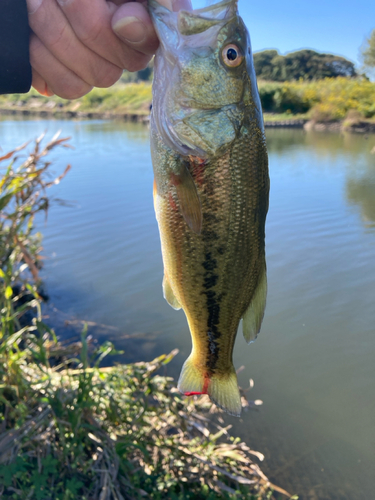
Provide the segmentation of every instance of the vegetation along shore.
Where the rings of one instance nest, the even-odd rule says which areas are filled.
[[[259,81],[259,89],[264,113],[265,125],[269,127],[290,127],[344,130],[359,132],[375,132],[375,83],[363,78],[336,77],[309,81],[303,80],[279,82]],[[77,100],[66,100],[56,97],[41,96],[35,91],[24,94],[0,96],[0,114],[9,115],[34,116],[79,119],[118,119],[130,121],[148,123],[151,101],[151,82],[138,82],[120,83],[108,89],[95,89],[87,95]]]
[[[271,483],[259,467],[264,457],[239,439],[230,435],[230,426],[226,426],[219,410],[215,409],[207,399],[185,398],[176,390],[174,380],[166,375],[166,366],[177,352],[161,356],[153,361],[113,365],[108,355],[117,354],[112,343],[95,344],[84,329],[79,338],[69,342],[59,341],[44,314],[40,277],[42,236],[34,226],[35,214],[47,211],[53,201],[48,196],[49,188],[60,182],[69,170],[69,165],[62,174],[54,179],[46,155],[57,147],[68,147],[67,140],[56,137],[43,147],[41,137],[27,156],[25,145],[0,157],[0,304],[1,316],[0,349],[0,497],[6,499],[33,500],[84,500],[187,499],[226,500],[235,499],[261,500],[291,497],[287,492]],[[246,401],[244,391],[242,401],[245,411],[257,408],[257,402]]]

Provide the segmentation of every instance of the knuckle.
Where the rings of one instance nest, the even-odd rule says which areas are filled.
[[[100,69],[94,72],[93,75],[92,82],[93,86],[102,88],[106,88],[111,86],[118,81],[122,74],[122,70],[118,67],[114,65],[105,64],[101,65]]]
[[[68,86],[63,87],[61,91],[60,92],[56,91],[55,93],[61,97],[65,99],[77,99],[87,94],[92,90],[92,86],[89,85],[82,81],[83,82],[76,82],[72,83]]]
[[[90,25],[87,25],[84,30],[83,30],[79,33],[79,37],[82,43],[85,45],[89,46],[96,43],[102,37],[103,29],[103,23],[102,23],[98,21]]]
[[[111,73],[113,74],[109,75],[109,73],[104,80],[101,85],[103,88],[107,88],[112,86],[113,85],[120,79],[122,75],[122,70],[119,68],[115,68],[117,69]]]
[[[65,50],[67,50],[69,45],[70,45],[70,37],[66,34],[67,29],[67,25],[65,24],[58,30],[57,30],[53,37],[52,36],[48,44],[51,49],[52,49],[59,45],[64,44],[65,48]]]
[[[134,72],[139,71],[146,68],[148,64],[151,59],[151,57],[143,54],[138,54],[132,58],[125,61],[124,66],[125,69],[131,72]]]

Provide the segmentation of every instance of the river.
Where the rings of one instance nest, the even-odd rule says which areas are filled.
[[[235,367],[246,367],[239,375],[239,382],[245,388],[253,378],[255,386],[249,394],[250,399],[261,399],[265,404],[243,414],[242,419],[226,418],[253,448],[265,453],[264,471],[281,486],[307,500],[359,500],[375,498],[375,155],[370,152],[375,146],[375,136],[304,132],[300,130],[268,130],[267,135],[270,160],[271,194],[267,230],[267,253],[269,290],[267,310],[261,333],[255,344],[247,346],[242,336],[238,336],[234,356]],[[54,197],[69,201],[69,206],[54,205],[49,212],[47,225],[40,219],[38,228],[43,232],[45,263],[43,274],[51,304],[68,319],[86,320],[103,325],[100,336],[109,338],[125,351],[121,359],[125,361],[146,360],[177,347],[181,351],[168,370],[176,377],[190,350],[190,338],[184,314],[171,309],[161,296],[162,268],[159,238],[152,203],[152,174],[147,127],[116,122],[21,120],[2,119],[0,123],[0,146],[6,151],[46,131],[49,138],[60,128],[63,136],[72,136],[73,149],[61,149],[51,154],[57,174],[70,162],[72,170],[53,191]]]

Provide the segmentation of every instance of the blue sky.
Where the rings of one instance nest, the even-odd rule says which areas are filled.
[[[239,0],[239,7],[240,13],[249,29],[254,51],[272,48],[278,49],[281,54],[303,48],[310,48],[322,52],[332,53],[346,57],[359,65],[359,50],[366,36],[368,36],[375,27],[375,0],[312,0],[308,1],[300,0],[268,0],[264,1],[254,0]],[[193,0],[194,6],[205,5],[206,0]]]

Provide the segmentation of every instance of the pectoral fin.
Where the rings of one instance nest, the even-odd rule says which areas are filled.
[[[197,234],[200,234],[202,229],[202,221],[203,219],[201,205],[198,193],[193,179],[190,173],[186,167],[183,167],[180,174],[171,173],[171,183],[175,186],[180,206],[181,212],[186,222],[192,231]]]
[[[181,306],[179,302],[176,298],[169,282],[168,278],[164,274],[163,283],[163,294],[165,299],[172,308],[176,310],[180,310]]]
[[[247,343],[251,343],[255,341],[259,333],[264,315],[266,303],[267,289],[267,284],[266,269],[265,266],[256,290],[250,304],[243,317],[243,334]]]

